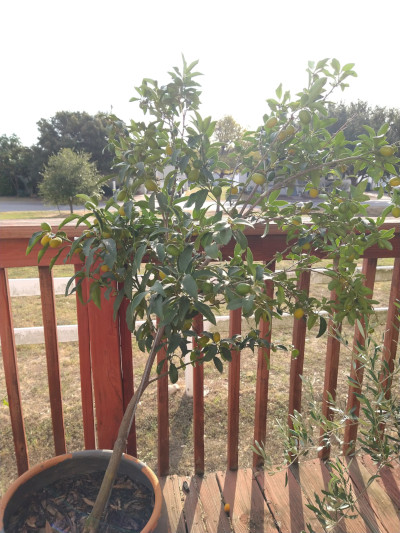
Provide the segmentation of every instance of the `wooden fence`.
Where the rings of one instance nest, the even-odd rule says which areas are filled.
[[[103,299],[102,308],[98,310],[92,302],[84,306],[77,300],[77,312],[84,440],[85,448],[112,448],[124,409],[133,392],[133,376],[131,335],[125,323],[126,302],[121,306],[117,320],[113,320],[113,301]],[[52,273],[48,267],[53,252],[49,250],[38,267],[36,251],[26,256],[26,248],[30,235],[41,228],[21,221],[18,225],[2,223],[0,230],[0,333],[6,383],[18,473],[24,472],[29,466],[29,462],[18,378],[18,368],[7,269],[11,267],[37,266],[40,283],[50,401],[55,453],[62,454],[66,449],[60,378],[57,327]],[[400,230],[397,226],[392,251],[375,247],[368,250],[362,265],[366,285],[373,290],[378,259],[392,257],[394,262],[389,301],[381,303],[388,307],[383,357],[392,365],[396,354],[398,335],[398,309],[394,303],[400,299]],[[228,390],[227,467],[232,470],[238,469],[240,374],[240,353],[235,352],[229,365]],[[194,471],[198,474],[204,473],[204,408],[203,365],[197,365],[193,370]],[[255,396],[254,439],[260,442],[265,441],[267,415],[269,370],[266,362],[270,355],[269,349],[259,349]],[[305,320],[295,320],[293,326],[293,344],[300,354],[290,362],[289,416],[296,410],[301,412],[303,370],[306,324]],[[169,472],[168,380],[163,378],[158,381],[158,473],[163,476]],[[263,228],[257,227],[246,232],[255,261],[270,261],[277,251],[284,251],[286,247],[286,235],[272,226],[268,235],[262,239]],[[333,417],[327,395],[335,397],[338,375],[340,345],[333,337],[329,337],[327,343],[323,406],[324,416]],[[230,312],[229,334],[241,333],[241,309]],[[136,431],[133,426],[128,444],[128,452],[136,456]],[[345,439],[348,443],[357,436],[357,425],[348,423]],[[349,390],[347,404],[357,412],[359,407],[353,388]],[[308,292],[310,285],[310,273],[303,273],[299,280],[300,287]],[[264,336],[273,336],[273,326],[264,321],[261,325]],[[353,376],[362,381],[362,368],[356,363],[351,370]],[[202,317],[198,316],[193,325],[197,332],[203,331]],[[222,250],[226,258],[233,252],[232,242]],[[79,235],[80,229],[68,228],[69,237]],[[273,282],[266,282],[266,292],[273,293]],[[329,457],[329,448],[320,451],[320,458]],[[362,342],[360,332],[355,328],[355,341]],[[254,466],[260,463],[260,457],[254,454]],[[159,360],[163,360],[163,353],[159,353]],[[74,268],[79,269],[78,258]],[[62,255],[57,263],[63,263]]]

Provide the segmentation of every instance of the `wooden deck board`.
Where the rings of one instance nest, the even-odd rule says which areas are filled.
[[[266,472],[261,471],[257,473],[257,480],[268,502],[273,515],[279,527],[280,533],[299,533],[303,530],[306,530],[306,524],[310,522],[316,533],[319,533],[323,531],[313,513],[305,506],[307,501],[302,492],[300,487],[291,471],[289,469],[287,483],[285,481],[286,471],[281,471],[271,475]]]
[[[315,494],[318,494],[321,499],[323,498],[322,490],[327,490],[330,477],[329,472],[322,460],[316,459],[317,460],[308,461],[297,466],[292,466],[292,472],[301,485],[303,491],[307,499],[311,504],[315,504]],[[372,531],[361,516],[355,519],[342,519],[340,523],[335,529],[335,533],[371,533]]]
[[[217,472],[217,479],[223,495],[224,502],[230,504],[230,517],[233,530],[237,533],[268,533],[277,532],[277,528],[258,484],[251,469],[237,471]]]
[[[376,481],[385,491],[391,499],[397,509],[400,509],[400,468],[395,468],[383,467],[380,472],[380,476]],[[362,463],[371,475],[375,475],[377,471],[377,466],[369,456],[365,456],[360,459]]]
[[[174,475],[162,478],[160,478],[160,482],[163,495],[162,513],[157,527],[154,533],[186,533],[186,528],[183,513],[183,508],[179,484],[179,476]]]
[[[372,531],[384,531],[390,533],[400,533],[400,516],[398,510],[379,483],[372,483],[366,492],[367,483],[371,476],[368,471],[358,459],[347,459],[349,462],[349,469],[352,481],[355,486],[356,494],[360,495],[359,504],[360,512],[364,519],[370,523]]]
[[[200,499],[203,511],[203,517],[205,529],[208,533],[212,533],[216,532],[221,533],[231,533],[231,524],[224,510],[224,505],[221,496],[220,490],[217,481],[216,474],[210,474],[204,477],[196,476],[193,478],[196,495]]]
[[[156,533],[299,533],[303,530],[308,531],[306,524],[310,524],[316,533],[320,533],[324,531],[313,513],[306,505],[310,502],[314,502],[314,493],[318,493],[322,498],[321,490],[328,487],[329,473],[322,460],[315,459],[272,475],[262,471],[243,470],[212,473],[205,476],[194,476],[190,477],[168,476],[160,479],[164,498],[162,514]],[[354,462],[351,468],[352,487],[359,500],[360,516],[353,520],[348,519],[340,523],[333,533],[400,533],[400,464],[394,469],[383,469],[382,478],[373,483],[366,494],[363,493],[367,479],[376,472],[376,467],[368,457]],[[224,511],[224,503],[229,503],[231,509],[228,516]],[[189,490],[184,490],[183,485],[186,480]],[[289,478],[285,486],[286,473]]]

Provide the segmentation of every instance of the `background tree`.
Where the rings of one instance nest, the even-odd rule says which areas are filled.
[[[104,114],[99,113],[93,116],[85,112],[75,112],[59,111],[50,120],[42,119],[37,123],[39,131],[38,146],[42,152],[45,163],[50,156],[56,154],[63,148],[70,148],[77,152],[85,152],[90,154],[90,160],[96,163],[99,172],[105,175],[109,174],[111,170],[112,155],[107,149],[107,122]]]
[[[333,118],[337,121],[326,129],[333,134],[345,127],[346,137],[349,141],[356,141],[358,136],[366,133],[364,126],[368,126],[377,131],[383,123],[390,124],[390,129],[387,134],[387,141],[391,144],[397,144],[400,140],[400,110],[395,108],[376,107],[372,108],[366,101],[359,101],[346,104],[342,102],[339,104],[331,104],[329,107],[329,117]]]
[[[31,195],[35,191],[37,183],[36,154],[35,147],[29,148],[22,145],[20,139],[15,135],[10,136],[2,135],[0,138],[0,195],[9,196],[26,196]]]
[[[75,153],[72,149],[64,148],[56,155],[51,156],[45,169],[43,176],[43,181],[40,185],[40,193],[46,202],[52,204],[68,203],[71,213],[73,213],[73,205],[82,203],[80,199],[75,196],[78,194],[92,195],[99,192],[99,186],[98,184],[100,176],[94,163],[90,161],[90,154],[82,153]]]
[[[242,141],[245,130],[234,120],[232,116],[228,115],[216,122],[214,133],[214,138],[220,145],[219,156],[219,160],[224,163],[223,167],[219,170],[221,179],[226,171],[231,171],[235,168],[238,158],[235,152],[235,143]]]
[[[370,128],[377,132],[382,124],[389,124],[390,128],[387,134],[387,142],[395,146],[400,140],[400,110],[395,108],[373,107],[369,106],[367,102],[361,100],[347,104],[342,102],[339,104],[330,104],[328,110],[328,117],[335,121],[327,128],[331,136],[344,129],[347,141],[357,144],[360,140],[359,136],[363,136],[370,135],[366,128]],[[361,176],[366,174],[365,169],[361,169],[353,177],[354,182],[357,176]],[[347,174],[352,175],[354,170],[350,164],[346,169]],[[387,168],[384,175],[394,174],[393,169]],[[399,170],[398,165],[395,165],[397,173]]]

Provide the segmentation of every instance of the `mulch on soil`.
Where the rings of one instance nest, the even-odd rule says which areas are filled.
[[[73,478],[62,479],[38,491],[22,502],[22,506],[10,517],[9,524],[6,528],[6,533],[50,533],[54,531],[66,533],[80,533],[83,529],[84,522],[93,507],[104,473],[96,472]],[[106,512],[99,529],[100,533],[140,532],[148,521],[152,513],[154,505],[154,498],[152,490],[132,480],[126,476],[119,476],[116,480]]]

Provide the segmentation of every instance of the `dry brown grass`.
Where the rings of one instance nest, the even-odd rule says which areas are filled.
[[[44,345],[18,346],[18,360],[22,398],[30,461],[31,465],[50,457],[54,454],[49,403]],[[207,472],[226,468],[227,403],[228,387],[227,366],[221,376],[216,369],[209,365],[205,367],[205,455]],[[193,472],[193,401],[185,395],[184,379],[182,375],[179,380],[180,389],[170,397],[170,465],[172,473],[187,474]],[[77,343],[60,344],[60,360],[67,447],[69,451],[83,448],[82,419],[80,407],[79,364]],[[280,351],[273,354],[271,361],[267,433],[267,449],[275,461],[279,461],[281,450],[279,446],[280,438],[276,420],[287,420],[290,354]],[[241,355],[240,432],[239,463],[242,468],[252,465],[251,445],[253,439],[257,355],[245,350]],[[157,416],[156,411],[156,386],[152,385],[146,392],[137,416],[138,438],[138,457],[156,469]],[[0,402],[0,494],[17,475],[8,407]],[[322,396],[325,362],[326,338],[316,340],[314,331],[307,336],[304,370],[304,377],[314,385],[315,399],[320,400]],[[41,324],[40,297],[14,299],[12,303],[15,328]],[[57,296],[57,316],[60,324],[75,323],[75,298],[68,299]],[[345,398],[347,392],[347,377],[350,367],[350,352],[344,348],[341,355],[337,396]],[[274,335],[285,344],[291,344],[292,324],[288,321],[274,321]],[[134,371],[139,375],[145,358],[134,346]],[[386,303],[390,283],[379,283],[376,292]],[[3,369],[0,363],[0,401],[6,397]],[[227,324],[219,324],[218,329],[223,337],[227,332]],[[345,332],[351,341],[353,330],[345,327]]]

